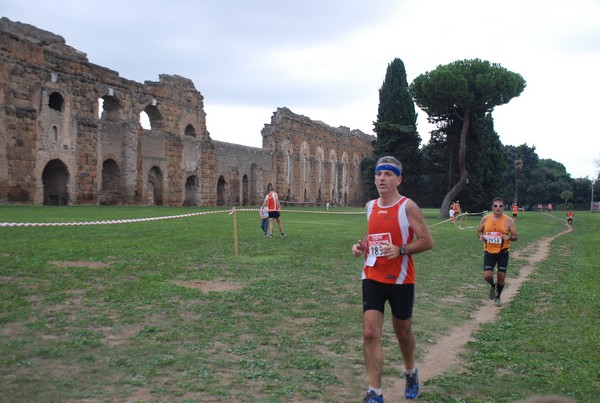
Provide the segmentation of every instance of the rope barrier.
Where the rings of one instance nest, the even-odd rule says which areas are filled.
[[[454,217],[454,225],[458,220],[459,224],[455,227],[462,230],[465,229],[470,229],[477,228],[477,226],[472,226],[462,227],[462,223],[463,219],[471,215],[472,216],[479,216],[487,214],[487,211],[481,211],[483,212],[475,213],[468,213],[470,212],[461,213]],[[451,222],[452,222],[452,218],[449,218],[445,220],[428,226],[428,228],[431,228],[444,223]]]
[[[177,215],[134,219],[103,220],[99,221],[74,222],[52,223],[29,223],[7,222],[0,222],[0,227],[36,227],[59,226],[77,226],[100,225],[107,225],[129,223],[144,222],[171,219],[176,219],[210,214],[223,213],[233,214],[234,210],[238,212],[259,212],[258,208],[246,208],[242,209],[235,207],[228,210],[219,210],[204,212],[200,212]],[[321,214],[344,215],[364,215],[365,211],[355,212],[343,212],[300,210],[280,210],[286,213],[310,213]],[[462,218],[469,215],[482,215],[488,213],[484,211],[480,213],[462,213],[455,217],[455,219],[460,218],[462,224]],[[429,228],[451,221],[451,218],[429,226]],[[458,226],[459,229],[465,229],[459,226]]]
[[[133,219],[105,220],[99,221],[77,222],[53,223],[26,223],[4,222],[0,222],[0,227],[31,227],[54,226],[74,226],[97,225],[105,225],[140,222],[182,218],[195,216],[208,214],[223,213],[232,213],[234,210],[221,210],[217,211],[200,212],[171,216],[164,216],[147,218]],[[240,212],[245,210],[236,210]]]

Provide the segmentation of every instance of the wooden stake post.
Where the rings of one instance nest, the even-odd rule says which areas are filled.
[[[235,256],[238,256],[238,249],[237,230],[236,212],[236,208],[234,206],[233,209],[233,217],[234,237],[234,250]]]

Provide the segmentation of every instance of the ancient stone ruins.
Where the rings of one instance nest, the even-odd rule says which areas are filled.
[[[29,25],[2,18],[0,24],[0,204],[104,204],[238,206],[259,204],[269,188],[275,188],[283,200],[296,203],[354,205],[366,202],[360,170],[361,159],[371,156],[373,136],[343,127],[335,128],[292,112],[286,108],[278,108],[262,131],[263,148],[255,148],[212,140],[207,129],[203,98],[190,79],[174,75],[160,75],[158,82],[146,81],[142,84],[122,78],[115,71],[90,63],[85,54],[67,45],[62,37]],[[139,118],[142,113],[147,114],[151,125],[150,131],[143,128]]]

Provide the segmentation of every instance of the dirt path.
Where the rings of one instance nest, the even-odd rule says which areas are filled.
[[[459,371],[464,368],[459,355],[468,341],[472,340],[472,335],[482,324],[491,322],[495,320],[500,309],[485,297],[485,302],[474,314],[472,319],[453,329],[450,334],[439,339],[437,343],[429,349],[424,358],[417,363],[421,384],[427,380],[449,370]],[[551,237],[542,239],[527,250],[513,253],[513,258],[522,258],[524,253],[528,256],[526,264],[521,268],[519,277],[513,278],[507,277],[507,287],[503,290],[502,299],[505,305],[511,301],[518,292],[522,284],[535,269],[537,264],[546,259],[549,253],[549,246],[554,239],[571,231],[571,226],[570,228]],[[395,377],[387,379],[383,378],[384,394],[387,402],[407,401],[404,397],[404,380]]]

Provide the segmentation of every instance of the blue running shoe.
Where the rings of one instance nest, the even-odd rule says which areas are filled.
[[[418,375],[418,371],[419,370],[415,369],[415,373],[411,375],[406,374],[406,378],[405,395],[406,399],[415,399],[418,397],[420,390]]]
[[[373,390],[369,390],[363,401],[363,403],[384,403],[384,400],[383,395],[377,395]]]

